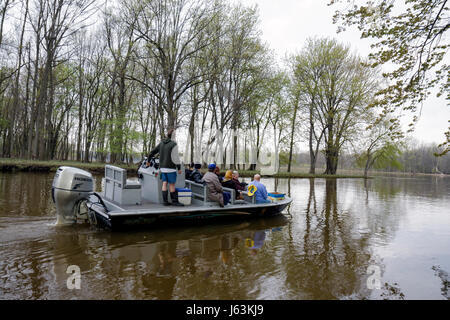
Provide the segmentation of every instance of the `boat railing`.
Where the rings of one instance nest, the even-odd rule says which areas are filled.
[[[256,199],[255,195],[249,196],[247,192],[241,192],[241,194],[243,197],[245,202],[249,202],[253,204],[256,204]]]
[[[236,195],[235,192],[237,192],[233,189],[225,187],[222,187],[224,191],[226,191],[230,193],[231,195],[230,203],[233,204],[235,204]]]
[[[192,194],[192,196],[196,199],[202,200],[202,201],[206,202],[207,196],[207,189],[205,185],[197,183],[194,182],[189,180],[185,180],[186,187],[191,190]]]

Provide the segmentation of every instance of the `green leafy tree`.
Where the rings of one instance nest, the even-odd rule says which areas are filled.
[[[401,149],[401,143],[398,136],[392,133],[390,129],[391,123],[388,118],[382,121],[376,121],[376,114],[373,112],[369,112],[363,117],[365,118],[357,142],[361,151],[357,152],[356,165],[359,167],[364,169],[364,175],[366,179],[368,176],[368,171],[373,168],[380,169],[394,168],[399,170],[404,169],[400,161]]]
[[[315,140],[319,143],[323,136],[326,165],[326,174],[336,174],[339,155],[344,144],[355,137],[355,129],[370,106],[371,98],[378,85],[377,71],[367,66],[361,58],[350,53],[350,48],[342,45],[333,39],[321,38],[323,39],[309,39],[301,53],[293,58],[295,79],[303,101],[311,115],[310,119],[310,131],[314,132]],[[310,152],[316,152],[312,146],[310,133]]]
[[[355,4],[354,1],[331,0],[330,5],[341,4],[343,10],[337,10],[334,16],[334,23],[340,23],[339,31],[345,30],[345,27],[356,25],[361,32],[361,38],[371,38],[376,40],[372,47],[375,51],[370,54],[370,60],[373,67],[384,65],[394,68],[384,73],[384,77],[388,80],[388,84],[378,92],[378,103],[384,106],[384,116],[401,108],[416,113],[420,105],[429,95],[433,88],[438,88],[438,96],[446,93],[446,100],[450,99],[449,83],[450,79],[450,67],[444,62],[450,45],[445,36],[450,27],[450,21],[448,0],[406,0],[404,4],[400,1],[386,0],[365,1],[361,4]],[[442,150],[441,155],[446,154],[450,149],[450,127],[446,134],[446,141],[441,144]],[[418,118],[417,113],[409,127],[412,131]]]
[[[356,164],[360,167],[364,168],[364,175],[367,179],[368,172],[371,168],[378,169],[395,168],[400,170],[403,168],[401,163],[398,159],[401,154],[400,148],[396,145],[390,142],[388,142],[380,147],[379,149],[372,150],[362,154],[357,159]]]

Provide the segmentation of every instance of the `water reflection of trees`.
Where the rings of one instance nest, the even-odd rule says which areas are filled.
[[[442,270],[440,266],[433,266],[432,269],[435,273],[436,276],[439,277],[442,283],[441,292],[442,296],[448,300],[450,300],[449,287],[450,289],[450,279],[449,275],[446,271]]]
[[[399,194],[405,195],[425,197],[439,199],[447,197],[450,189],[450,178],[437,176],[418,176],[416,177],[377,177],[363,182],[365,190],[375,191],[381,199],[388,200]]]
[[[367,297],[368,292],[365,288],[366,270],[371,261],[371,257],[367,234],[355,239],[355,222],[350,215],[339,209],[337,199],[337,185],[335,179],[326,180],[325,191],[325,196],[323,204],[319,204],[316,199],[314,179],[310,179],[310,188],[304,218],[304,230],[303,242],[299,243],[292,239],[288,239],[289,243],[288,250],[284,256],[285,260],[283,263],[286,269],[286,284],[293,298],[298,297],[313,299],[333,299],[351,296],[358,292],[359,297]]]
[[[53,175],[45,173],[0,173],[0,216],[53,216],[55,213],[53,205],[51,201],[51,187]]]

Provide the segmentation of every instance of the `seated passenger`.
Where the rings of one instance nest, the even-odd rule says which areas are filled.
[[[195,164],[194,165],[194,169],[191,174],[189,179],[187,179],[196,183],[203,183],[201,182],[202,178],[202,175],[200,171],[201,167],[201,164],[197,164],[199,163]]]
[[[185,179],[188,180],[192,180],[191,177],[193,171],[194,165],[195,164],[191,163],[188,168],[185,169]]]
[[[214,201],[219,203],[220,207],[224,207],[229,201],[231,197],[230,193],[224,192],[222,186],[219,181],[218,176],[214,172],[216,165],[211,163],[208,167],[208,171],[203,177],[202,181],[206,184],[208,188],[207,197],[208,200]]]
[[[243,199],[243,198],[240,193],[240,192],[245,190],[245,187],[236,179],[234,179],[235,175],[233,174],[235,173],[230,170],[228,170],[225,175],[224,181],[222,182],[222,186],[228,188],[233,189],[237,192],[235,192],[236,196],[236,199]]]
[[[232,178],[233,181],[236,185],[236,189],[239,190],[243,191],[246,190],[247,184],[247,183],[242,182],[242,184],[239,180],[239,175],[238,171],[233,171]]]
[[[261,178],[259,174],[255,174],[254,176],[254,180],[249,184],[249,186],[254,185],[257,189],[254,195],[256,199],[256,203],[271,203],[270,199],[269,201],[268,199],[268,195],[265,185],[260,182],[260,178]]]
[[[227,170],[225,174],[224,178],[222,182],[223,185],[224,183],[232,180],[232,170]]]
[[[222,182],[224,178],[221,174],[220,171],[220,167],[216,166],[215,170],[214,168],[214,172],[218,177],[220,182]]]

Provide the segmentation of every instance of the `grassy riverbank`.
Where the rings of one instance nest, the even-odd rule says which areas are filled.
[[[71,166],[79,168],[88,171],[92,173],[99,174],[104,173],[104,169],[105,163],[96,162],[90,163],[86,163],[74,161],[41,161],[35,160],[13,159],[0,158],[0,171],[13,172],[19,171],[34,172],[55,172],[59,166]],[[128,166],[126,165],[116,165],[127,170],[129,172],[136,172],[137,168],[137,165]]]
[[[9,172],[18,172],[22,171],[29,172],[55,172],[59,166],[71,166],[86,170],[94,174],[103,174],[105,163],[96,162],[90,163],[86,163],[74,161],[44,161],[32,160],[18,159],[0,158],[0,171]],[[318,174],[313,175],[302,172],[293,172],[289,173],[285,172],[280,172],[273,177],[286,178],[363,178],[363,175],[347,174],[330,175]],[[129,165],[123,164],[115,165],[125,169],[131,174],[135,174],[137,169],[137,164]],[[258,170],[254,171],[244,170],[239,170],[240,176],[243,177],[253,177],[253,175],[261,172]],[[206,172],[206,169],[201,171]]]

